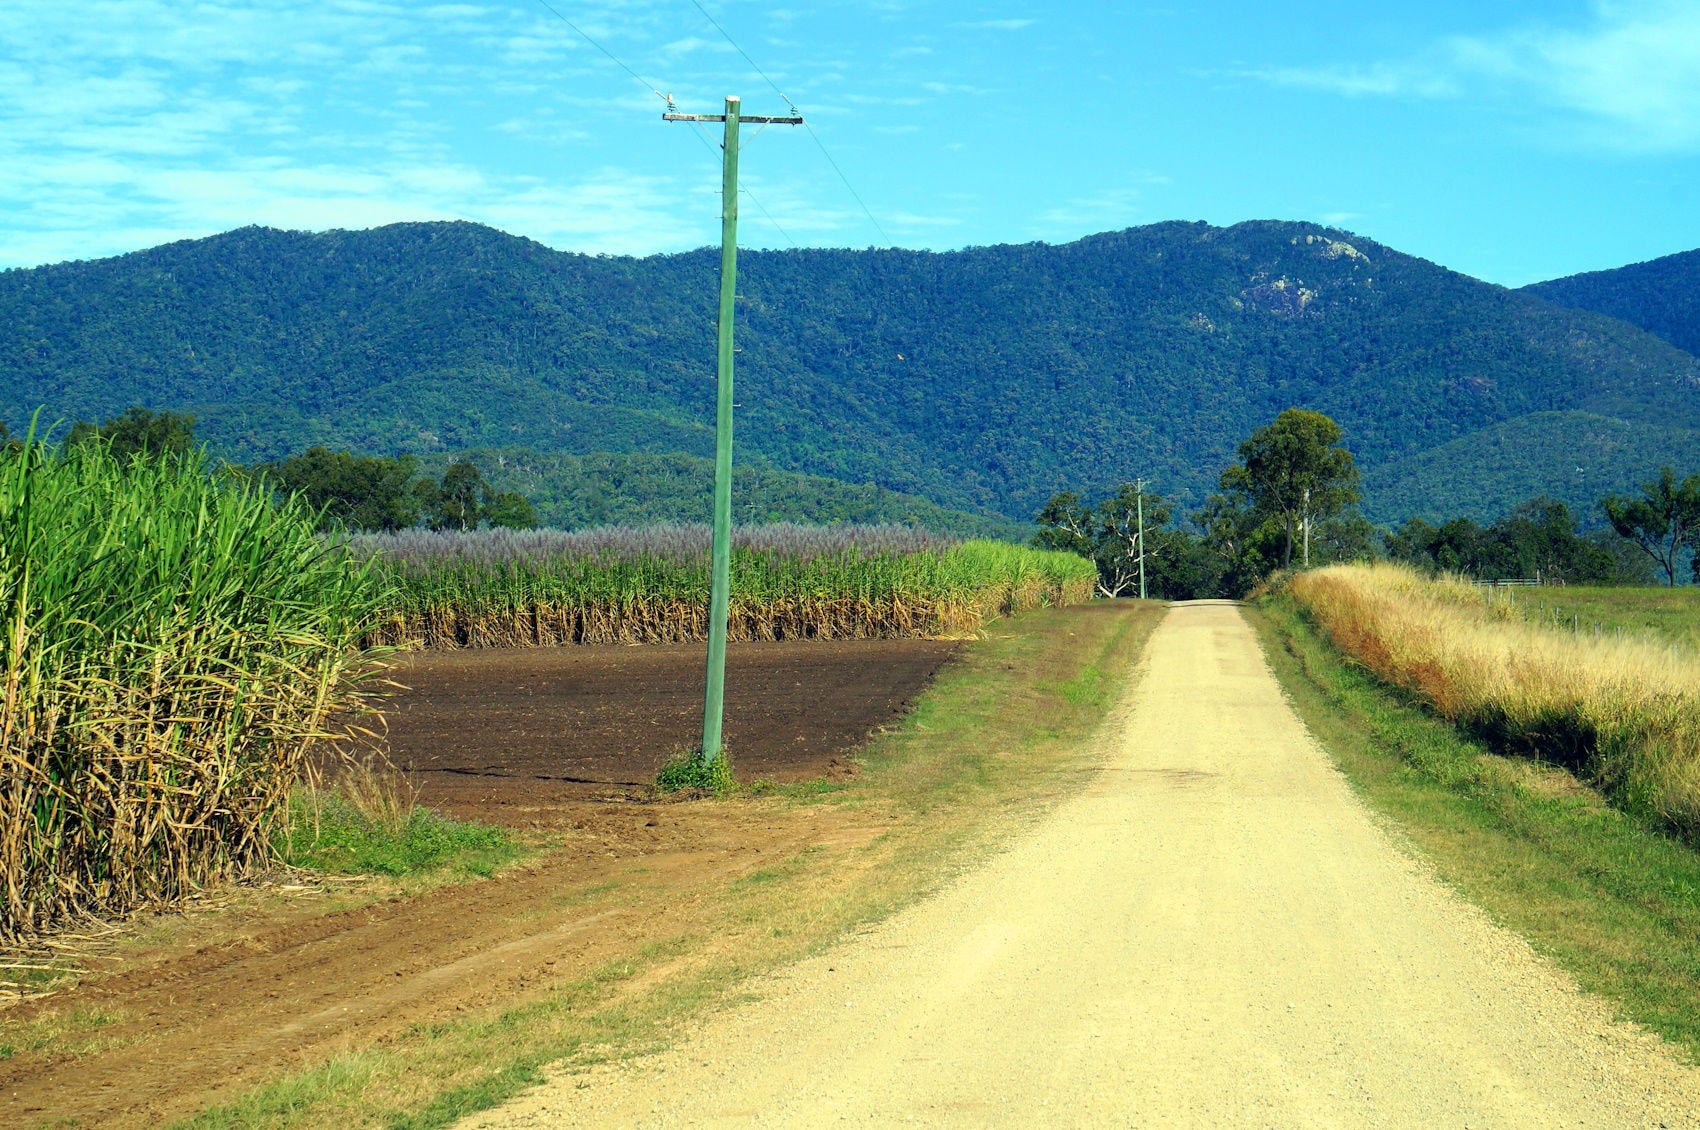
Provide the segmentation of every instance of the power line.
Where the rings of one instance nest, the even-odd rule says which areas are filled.
[[[740,188],[741,195],[748,198],[753,205],[758,209],[767,221],[785,240],[794,249],[799,249],[799,245],[778,222],[755,195],[746,188]],[[702,123],[692,123],[695,127],[695,133],[712,154],[718,150]]]
[[[756,196],[745,187],[740,193],[751,201],[762,214],[769,224],[774,227],[793,249],[800,249],[798,244],[792,239],[786,231],[774,218]]]
[[[744,59],[755,71],[788,105],[795,109],[795,105],[774,82],[728,33],[724,27],[708,12],[698,0],[692,0],[693,5]]]
[[[741,195],[748,198],[753,205],[758,209],[767,221],[785,240],[794,249],[798,249],[799,245],[795,241],[770,213],[757,197],[746,188],[740,188]],[[699,122],[692,122],[699,139],[711,153],[717,152],[717,147],[708,134],[704,126]]]
[[[844,185],[889,247],[895,243],[879,223],[852,184],[805,119],[804,127]]]
[[[658,97],[671,106],[672,100],[668,95],[663,93],[652,83],[643,77],[606,47],[590,35],[586,31],[546,0],[536,0],[539,5],[566,25],[580,37]],[[794,109],[794,104],[742,49],[699,3],[697,8],[744,58],[763,80],[778,93],[783,100]],[[742,189],[741,194],[750,200],[774,229],[795,249],[798,245],[755,195],[747,189]],[[717,148],[701,125],[697,123],[696,130],[699,139],[712,154]],[[837,165],[821,146],[822,152],[836,170]],[[846,179],[846,185],[854,196],[855,192]],[[877,221],[873,221],[876,228],[880,228]],[[819,138],[815,137],[816,144],[820,145]],[[874,217],[868,213],[871,222]],[[838,175],[843,179],[841,170]],[[867,212],[866,205],[862,209]],[[809,133],[814,136],[811,128]],[[757,135],[761,132],[758,128]]]
[[[657,89],[654,85],[644,78],[552,5],[546,0],[537,0],[538,4],[564,23],[588,43],[612,61],[629,75],[648,89],[659,98],[668,101],[668,96]]]
[[[711,155],[717,155],[719,147],[715,144],[701,123],[692,123],[694,127],[694,133],[711,153]]]
[[[806,119],[802,124],[833,170],[884,241],[890,246],[894,243],[854,187],[842,169],[827,149]],[[754,70],[795,113],[799,112],[796,105],[760,67],[726,30],[707,10],[699,0],[691,0],[692,4]]]

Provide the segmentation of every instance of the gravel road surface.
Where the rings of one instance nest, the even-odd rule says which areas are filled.
[[[1125,701],[1104,734],[1103,770],[1095,783],[985,865],[892,920],[755,987],[762,999],[714,1014],[666,1053],[620,1065],[567,1074],[468,1125],[481,1127],[891,1124],[1157,1126],[1624,1127],[1696,1125],[1700,1074],[1575,988],[1517,937],[1496,927],[1405,856],[1351,792],[1284,701],[1248,626],[1231,603],[1178,604],[1159,628]]]

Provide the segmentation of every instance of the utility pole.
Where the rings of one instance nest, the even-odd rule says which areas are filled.
[[[697,115],[676,113],[670,95],[664,121],[724,122],[722,240],[718,317],[718,373],[711,594],[704,716],[700,756],[705,764],[714,764],[722,755],[725,658],[729,610],[733,397],[733,346],[737,244],[739,129],[741,123],[797,125],[804,119],[794,112],[791,116],[740,116],[741,98],[728,95],[723,115]]]
[[[1307,570],[1310,566],[1310,537],[1311,531],[1310,488],[1306,487],[1303,493],[1302,527],[1303,535],[1303,565]]]
[[[1140,585],[1139,593],[1141,601],[1146,599],[1145,544],[1143,518],[1143,479],[1139,477],[1136,481],[1136,502],[1138,529],[1138,545],[1139,549],[1138,558]]]

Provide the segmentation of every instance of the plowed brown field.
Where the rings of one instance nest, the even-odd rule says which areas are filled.
[[[701,737],[704,647],[690,644],[421,652],[399,657],[393,679],[406,687],[386,708],[391,757],[412,773],[425,803],[461,817],[519,824],[548,819],[555,805],[641,794],[670,753],[693,746]],[[797,781],[846,773],[845,752],[860,744],[870,732],[901,717],[912,699],[959,644],[913,639],[733,643],[728,651],[725,742],[741,780]]]

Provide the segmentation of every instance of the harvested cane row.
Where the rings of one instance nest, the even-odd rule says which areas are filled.
[[[497,611],[473,612],[457,605],[435,606],[405,613],[390,612],[376,626],[370,638],[388,645],[420,645],[431,648],[536,647],[582,644],[654,644],[699,642],[708,638],[707,602],[661,604],[641,601],[618,607],[531,606]],[[1047,590],[1031,589],[979,604],[943,600],[908,602],[898,598],[878,602],[853,598],[780,600],[759,604],[733,602],[728,609],[728,636],[733,641],[824,640],[930,637],[969,634],[997,615],[1064,601]]]
[[[314,538],[311,517],[248,484],[216,480],[198,457],[119,465],[93,444],[64,452],[31,443],[0,451],[0,675],[0,942],[11,942],[79,915],[119,913],[144,902],[177,898],[207,882],[252,870],[272,861],[274,822],[332,712],[349,705],[356,642],[382,591],[371,572]]]
[[[701,641],[707,638],[708,610],[704,602],[637,602],[628,605],[588,607],[533,605],[521,608],[476,611],[454,604],[388,615],[377,627],[373,637],[389,644],[418,644],[432,648],[535,647],[579,644],[659,644]],[[965,630],[979,619],[969,610],[943,605],[910,605],[895,601],[877,605],[872,601],[811,599],[754,605],[736,601],[728,609],[728,633],[731,640],[841,639],[905,637]]]
[[[355,539],[354,554],[373,558],[394,585],[393,605],[369,638],[374,643],[436,647],[535,646],[594,643],[658,643],[700,641],[707,636],[709,591],[708,531],[692,526],[566,534],[514,536],[505,532],[389,535]],[[960,634],[975,631],[986,619],[1027,608],[1086,600],[1092,595],[1092,565],[1082,558],[993,542],[955,542],[902,529],[816,530],[794,527],[758,527],[741,532],[733,555],[729,634],[733,640],[888,638]]]

